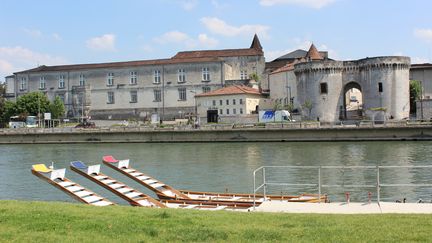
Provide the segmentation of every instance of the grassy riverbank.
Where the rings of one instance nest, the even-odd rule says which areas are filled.
[[[257,242],[295,242],[299,241],[308,242],[363,242],[386,241],[390,242],[413,241],[430,241],[430,230],[432,226],[432,216],[428,215],[330,215],[296,214],[248,213],[222,211],[218,212],[187,210],[135,208],[123,206],[117,206],[101,208],[78,204],[43,202],[0,201],[0,237],[1,241],[34,242],[135,242],[141,241],[148,242],[183,241],[188,242],[212,242],[223,241],[236,242],[240,241]]]

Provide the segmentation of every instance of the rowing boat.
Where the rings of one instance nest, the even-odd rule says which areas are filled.
[[[279,200],[291,202],[323,202],[327,199],[325,195],[319,196],[315,194],[303,194],[299,196],[285,195],[266,195],[258,194],[226,193],[203,192],[184,190],[178,190],[154,178],[135,169],[130,166],[130,159],[119,160],[110,155],[103,156],[102,162],[109,167],[127,176],[142,185],[153,191],[158,197],[160,199],[171,200],[169,199],[182,200],[215,201],[224,202],[234,202],[255,203],[257,206],[266,200]]]
[[[114,203],[106,199],[76,183],[72,181],[65,177],[66,168],[54,170],[47,168],[45,164],[34,164],[31,170],[32,174],[33,174],[64,192],[70,196],[74,199],[83,203],[96,206],[105,206],[114,205]]]

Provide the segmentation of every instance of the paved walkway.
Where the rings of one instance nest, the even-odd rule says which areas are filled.
[[[422,214],[432,214],[432,203],[399,203],[381,202],[380,204],[374,203],[369,204],[365,203],[299,203],[275,201],[266,201],[256,208],[256,211],[261,212],[274,212],[297,213],[310,213],[333,214],[370,214],[393,213],[411,214],[415,213]]]

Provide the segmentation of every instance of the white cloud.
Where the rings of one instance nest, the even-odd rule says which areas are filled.
[[[198,1],[196,0],[182,0],[184,1],[180,1],[181,5],[184,10],[189,11],[193,9],[198,5]]]
[[[422,57],[411,57],[411,63],[414,64],[418,64],[429,63],[431,62],[430,59]]]
[[[33,38],[41,38],[43,35],[41,31],[36,29],[33,29],[23,28],[23,30],[25,33]]]
[[[105,34],[99,37],[94,37],[86,41],[86,45],[89,49],[97,51],[114,51],[116,50],[115,45],[116,36],[113,34]]]
[[[293,43],[293,47],[282,50],[278,50],[266,51],[264,52],[265,54],[266,61],[271,61],[279,57],[289,53],[296,50],[301,49],[307,51],[308,51],[311,45],[312,45],[312,41],[305,39],[298,38],[294,38],[288,42]],[[326,51],[328,52],[328,56],[329,58],[338,60],[340,59],[338,53],[324,44],[318,45],[318,46],[315,44],[318,51]]]
[[[417,38],[427,42],[432,42],[432,29],[415,29],[414,32],[414,36]]]
[[[250,36],[256,33],[260,36],[266,38],[270,35],[268,35],[269,26],[261,25],[249,25],[233,26],[228,24],[224,21],[215,17],[205,17],[200,20],[210,32],[221,35],[226,36]]]
[[[59,34],[55,33],[53,33],[52,36],[53,39],[58,41],[62,40],[62,38]]]
[[[162,36],[154,38],[154,41],[160,44],[173,43],[184,42],[189,40],[190,38],[188,35],[182,32],[178,31],[171,31],[163,34]]]
[[[295,5],[312,8],[319,9],[335,2],[337,0],[260,0],[260,4],[263,6],[271,6],[283,4],[291,5]]]
[[[0,47],[0,78],[5,76],[10,75],[14,72],[21,71],[27,69],[36,67],[38,65],[59,65],[67,63],[67,62],[64,58],[42,53],[36,52],[26,48],[19,46],[14,47]]]
[[[168,44],[172,43],[181,44],[187,47],[187,48],[208,47],[213,47],[217,45],[218,41],[215,39],[210,37],[205,34],[199,34],[197,38],[193,38],[188,35],[185,33],[175,30],[176,31],[172,31],[165,33],[162,35],[153,39],[153,41],[159,44]]]
[[[206,34],[199,34],[198,39],[198,41],[200,44],[201,45],[209,47],[213,47],[217,45],[218,44],[218,40],[215,39],[207,36]]]

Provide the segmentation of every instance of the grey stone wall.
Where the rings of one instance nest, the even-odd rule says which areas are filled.
[[[409,75],[410,59],[407,57],[377,57],[373,58],[368,58],[355,61],[315,61],[297,64],[295,66],[295,74],[297,78],[298,100],[300,104],[304,104],[309,99],[312,103],[312,110],[310,115],[303,109],[304,114],[313,120],[318,118],[324,122],[335,122],[339,120],[339,113],[344,104],[344,95],[345,87],[351,83],[355,83],[361,87],[363,98],[363,109],[382,107],[386,109],[385,115],[387,119],[401,120],[409,117]],[[327,83],[327,94],[320,94],[320,83]],[[381,83],[383,88],[382,92],[379,91],[379,83]]]

